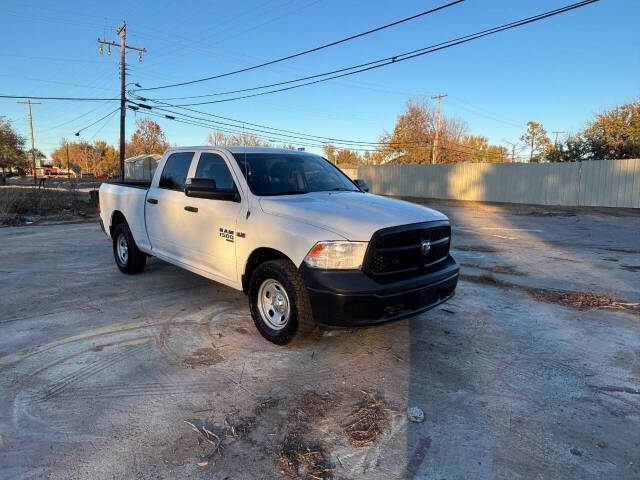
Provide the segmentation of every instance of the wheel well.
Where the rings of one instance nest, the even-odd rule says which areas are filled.
[[[246,295],[248,291],[249,281],[254,270],[261,264],[269,260],[282,259],[291,260],[285,254],[277,250],[265,247],[261,247],[253,251],[246,262],[244,274],[241,276],[243,291]]]
[[[122,212],[116,210],[116,211],[113,212],[111,220],[111,224],[109,227],[110,236],[113,237],[113,231],[115,230],[116,226],[122,223],[127,223],[125,218]]]

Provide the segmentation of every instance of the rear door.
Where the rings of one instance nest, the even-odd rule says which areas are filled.
[[[192,177],[215,180],[217,188],[223,190],[234,190],[238,192],[237,200],[219,200],[203,198],[185,197],[187,202],[185,214],[186,230],[194,233],[183,239],[185,250],[198,267],[204,269],[209,273],[233,282],[237,282],[236,258],[237,220],[242,208],[242,198],[237,187],[237,183],[226,160],[221,151],[202,151],[197,159],[195,168],[192,168]]]
[[[188,199],[184,193],[184,187],[195,153],[194,151],[181,151],[170,154],[165,163],[157,185],[153,183],[147,195],[147,203],[145,207],[147,230],[152,248],[152,252],[184,263],[188,257],[185,253],[185,239],[196,233],[189,230],[190,223],[185,208]]]

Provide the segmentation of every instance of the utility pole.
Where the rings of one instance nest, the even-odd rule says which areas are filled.
[[[442,94],[430,97],[433,99],[437,98],[438,102],[437,111],[436,123],[435,134],[432,152],[432,164],[436,164],[438,154],[437,153],[438,145],[439,129],[440,117],[440,113],[441,99],[447,96],[447,94]]]
[[[110,46],[120,47],[121,51],[121,84],[120,113],[120,171],[120,180],[124,181],[125,138],[126,99],[125,95],[126,77],[126,49],[138,51],[138,61],[142,62],[142,53],[146,53],[146,49],[132,46],[126,45],[126,21],[124,21],[117,31],[117,33],[120,37],[120,43],[112,42],[105,39],[97,38],[100,45],[100,54],[104,53],[102,45],[108,45],[107,55],[111,55]]]
[[[68,180],[70,180],[70,167],[69,148],[69,144],[67,139],[66,144],[66,148],[67,166],[67,172]]]
[[[502,141],[510,145],[511,147],[511,163],[514,163],[515,161],[515,154],[517,143],[514,143],[507,140],[503,138]]]
[[[32,160],[32,165],[34,181],[34,185],[37,185],[36,162],[35,157],[35,153],[34,138],[32,116],[31,105],[41,104],[38,102],[31,102],[29,98],[26,102],[22,102],[18,101],[17,103],[22,104],[28,104],[28,115],[30,127],[31,146]]]
[[[555,136],[554,145],[556,148],[557,150],[558,140],[558,135],[560,134],[564,134],[567,132],[561,131],[554,131],[552,132]]]

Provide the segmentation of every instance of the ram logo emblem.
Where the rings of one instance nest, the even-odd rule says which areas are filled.
[[[431,242],[428,240],[423,240],[420,248],[421,254],[426,256],[430,250],[431,246]]]

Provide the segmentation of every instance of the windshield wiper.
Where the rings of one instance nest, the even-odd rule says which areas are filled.
[[[278,193],[269,194],[269,196],[287,195],[304,194],[309,193],[308,191],[298,190],[288,190],[290,191],[276,192]]]
[[[328,191],[358,191],[356,190],[355,190],[343,187],[335,187]]]

